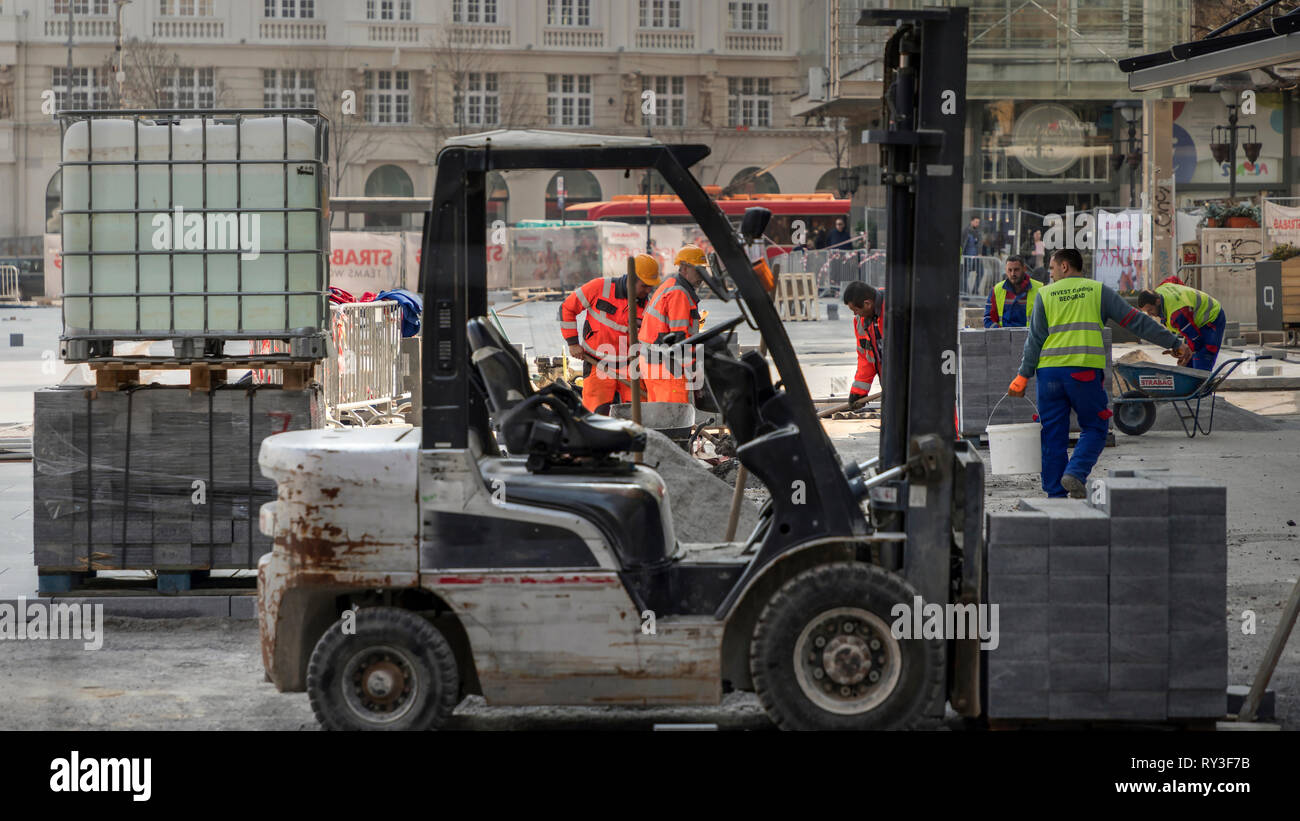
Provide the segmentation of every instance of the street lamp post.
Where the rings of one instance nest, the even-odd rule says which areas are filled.
[[[1116,172],[1127,162],[1129,169],[1129,179],[1130,209],[1137,208],[1135,179],[1137,169],[1141,162],[1142,154],[1140,146],[1140,138],[1136,136],[1138,114],[1141,104],[1131,99],[1115,103],[1114,107],[1127,124],[1127,139],[1117,140],[1124,147],[1111,159]]]
[[[1250,76],[1242,74],[1233,74],[1219,79],[1211,88],[1218,91],[1219,97],[1228,110],[1228,126],[1215,126],[1210,147],[1211,153],[1217,163],[1229,162],[1229,199],[1236,200],[1236,161],[1239,129],[1247,131],[1248,137],[1245,142],[1240,143],[1248,160],[1253,164],[1258,158],[1262,149],[1253,125],[1238,125],[1241,92],[1251,87]]]

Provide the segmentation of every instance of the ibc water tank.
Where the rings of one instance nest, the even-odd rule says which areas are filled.
[[[180,111],[168,119],[122,112],[64,116],[62,210],[65,338],[153,339],[182,337],[275,338],[317,334],[325,327],[328,243],[326,208],[325,119],[321,116],[276,114],[268,111],[215,116]]]

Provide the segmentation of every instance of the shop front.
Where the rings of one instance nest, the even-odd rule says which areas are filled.
[[[1001,99],[985,101],[977,106],[976,172],[973,176],[974,198],[965,224],[969,227],[971,217],[980,217],[981,247],[995,254],[1032,253],[1035,243],[1034,230],[1041,230],[1046,215],[1116,206],[1121,202],[1121,184],[1128,181],[1127,171],[1114,172],[1111,159],[1118,151],[1114,106],[1108,101],[1073,101],[1067,102]]]

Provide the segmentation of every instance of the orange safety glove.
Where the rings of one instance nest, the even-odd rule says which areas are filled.
[[[1027,386],[1027,378],[1018,374],[1008,388],[1007,392],[1009,396],[1016,397],[1023,397]]]

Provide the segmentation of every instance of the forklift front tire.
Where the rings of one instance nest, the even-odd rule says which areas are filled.
[[[796,730],[880,730],[908,728],[921,719],[924,708],[940,696],[945,681],[942,639],[895,638],[891,629],[896,604],[912,608],[918,594],[913,587],[897,575],[863,562],[832,563],[804,571],[784,584],[765,606],[756,626],[750,649],[751,672],[759,701],[780,728]]]
[[[1154,402],[1148,400],[1123,402],[1115,405],[1114,412],[1114,421],[1117,428],[1126,434],[1136,436],[1147,432],[1153,425],[1156,419],[1157,410]],[[1133,390],[1125,393],[1123,399],[1139,399],[1145,397],[1144,392]]]
[[[459,702],[459,675],[453,651],[445,637],[428,620],[409,610],[390,607],[374,607],[355,610],[355,629],[345,632],[342,618],[333,624],[318,641],[308,664],[307,686],[311,707],[323,728],[329,730],[432,730],[445,723]]]

